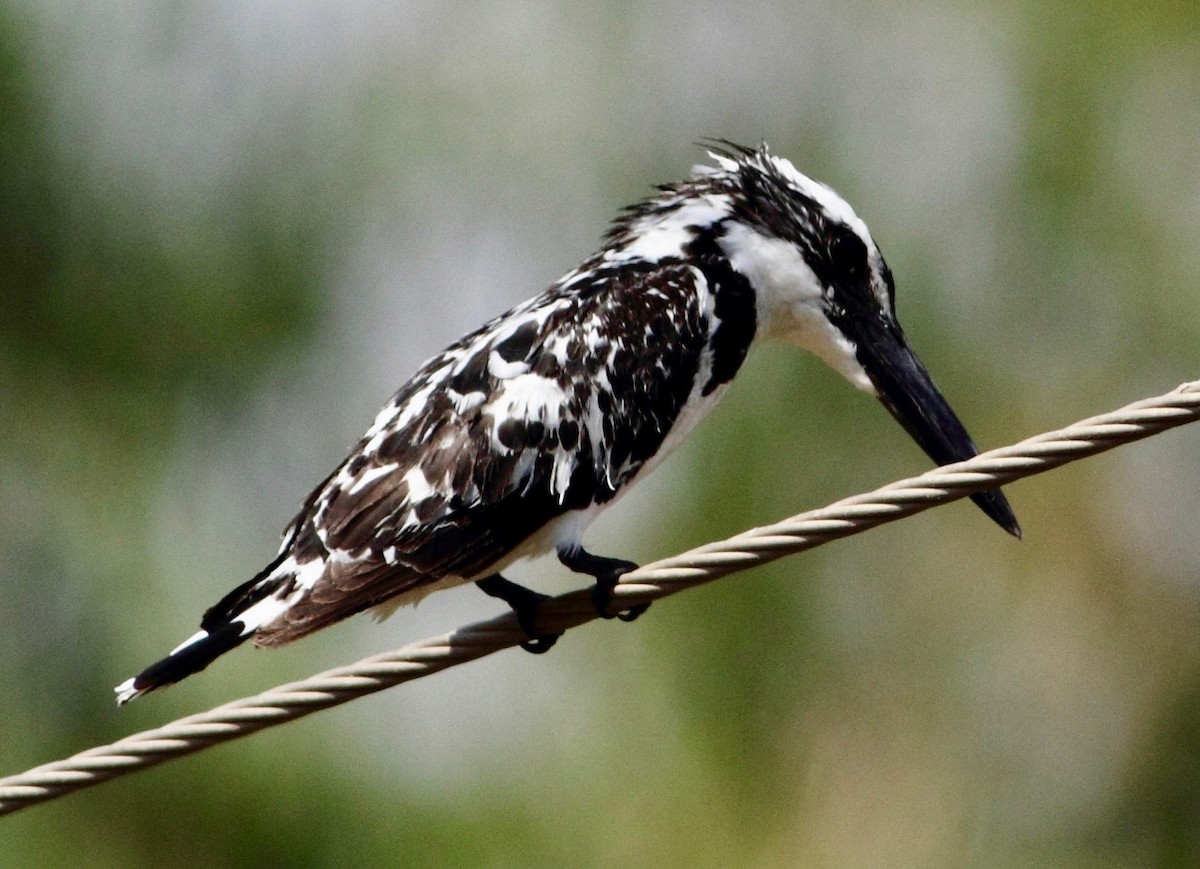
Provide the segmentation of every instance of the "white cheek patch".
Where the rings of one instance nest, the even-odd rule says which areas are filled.
[[[754,289],[758,317],[765,334],[782,334],[790,331],[790,322],[797,311],[809,310],[815,316],[822,316],[824,288],[795,245],[780,239],[768,238],[740,223],[730,223],[719,242],[734,269],[748,280]]]
[[[874,387],[857,358],[855,345],[833,326],[825,312],[824,288],[795,245],[781,239],[768,238],[741,224],[734,223],[729,225],[720,243],[735,270],[747,278],[755,290],[758,316],[765,336],[779,337],[816,355],[858,388],[874,394]]]
[[[848,380],[854,387],[877,396],[876,389],[857,358],[855,344],[839,332],[822,314],[814,315],[808,310],[797,311],[791,330],[783,335],[786,340],[811,352]]]

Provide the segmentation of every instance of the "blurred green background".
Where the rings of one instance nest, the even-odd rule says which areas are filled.
[[[0,775],[500,611],[471,588],[442,594],[380,626],[360,617],[279,652],[236,651],[196,679],[117,711],[110,688],[193,632],[201,611],[269,559],[284,524],[404,378],[448,341],[541,288],[593,250],[616,209],[702,160],[701,136],[760,141],[838,189],[870,224],[897,276],[900,315],[914,344],[981,445],[996,446],[1200,378],[1200,7],[1178,3],[529,3],[0,3],[0,679]],[[1026,540],[1009,540],[964,502],[661,603],[635,625],[594,624],[571,634],[545,659],[513,652],[0,820],[0,866],[1128,866],[1200,864],[1200,429],[1176,432],[1010,487]],[[882,409],[809,358],[772,346],[753,356],[727,401],[678,455],[588,535],[595,550],[645,561],[925,469],[927,462]],[[537,564],[514,575],[554,592],[572,584],[554,564]]]

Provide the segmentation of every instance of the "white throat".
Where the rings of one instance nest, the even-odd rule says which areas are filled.
[[[719,243],[733,268],[749,280],[755,291],[758,318],[762,336],[781,339],[816,355],[858,388],[874,394],[874,388],[856,357],[854,344],[836,329],[825,314],[825,289],[796,246],[781,239],[769,238],[740,223],[730,221]]]

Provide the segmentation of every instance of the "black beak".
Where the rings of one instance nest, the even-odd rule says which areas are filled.
[[[978,455],[978,450],[962,424],[938,389],[924,366],[917,357],[897,324],[873,319],[858,323],[857,357],[874,386],[881,401],[892,415],[934,462],[942,466]],[[998,488],[970,496],[983,512],[1005,530],[1019,538],[1021,530],[1008,501]]]

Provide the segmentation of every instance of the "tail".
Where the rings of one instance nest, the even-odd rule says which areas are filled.
[[[233,621],[213,631],[201,630],[174,650],[166,657],[149,666],[136,676],[126,680],[114,689],[117,695],[117,704],[121,705],[155,689],[177,682],[190,675],[202,670],[219,656],[241,644],[249,637],[249,633],[244,631],[241,623]]]
[[[177,647],[168,655],[116,687],[117,704],[122,705],[153,690],[172,684],[202,670],[220,656],[245,642],[261,627],[275,619],[294,602],[295,561],[281,553],[270,565],[254,578],[235,589],[206,612],[201,622],[201,630]]]

